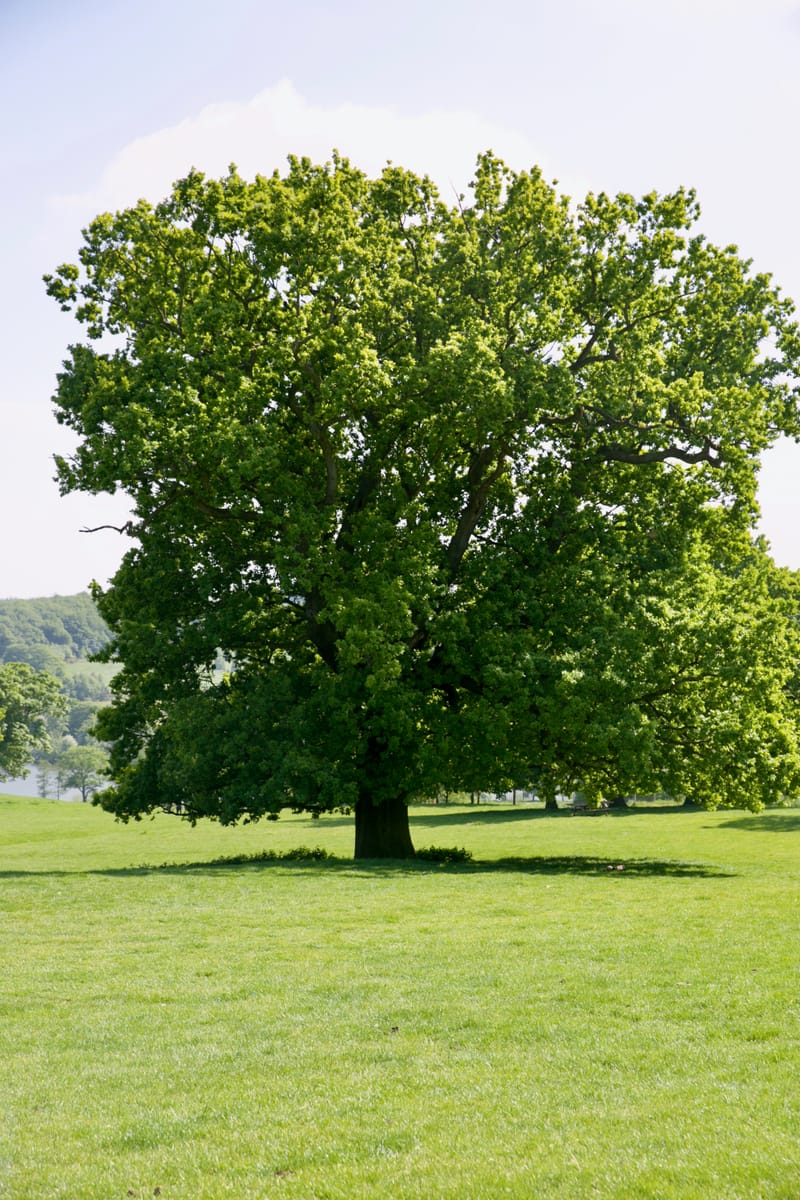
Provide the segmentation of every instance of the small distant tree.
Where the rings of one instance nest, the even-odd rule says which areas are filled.
[[[53,765],[45,759],[42,758],[37,761],[36,768],[37,794],[42,798],[47,798],[50,792],[52,783],[55,773]]]
[[[48,748],[50,740],[48,719],[64,711],[65,701],[59,690],[59,681],[48,674],[36,671],[27,663],[13,662],[0,666],[0,779],[26,775],[35,750]]]
[[[59,757],[58,770],[63,786],[67,788],[75,788],[80,791],[82,801],[87,802],[90,797],[104,786],[108,778],[108,753],[98,745],[76,745],[69,748]]]

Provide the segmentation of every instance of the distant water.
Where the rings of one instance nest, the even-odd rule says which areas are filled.
[[[0,795],[8,795],[26,797],[38,797],[37,775],[34,769],[25,777],[18,777],[10,779],[0,779]],[[73,801],[80,798],[80,793],[75,789],[70,789],[62,792],[60,799],[64,800]],[[51,791],[46,798],[53,799],[58,798]]]

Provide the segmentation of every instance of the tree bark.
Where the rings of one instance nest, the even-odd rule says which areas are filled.
[[[355,805],[355,840],[354,859],[404,859],[413,858],[415,853],[410,834],[407,805],[399,797],[376,805],[369,796],[361,796]]]

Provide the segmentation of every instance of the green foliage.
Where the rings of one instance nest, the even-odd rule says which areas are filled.
[[[47,719],[64,712],[65,702],[59,691],[58,681],[52,677],[36,671],[26,663],[0,664],[0,779],[21,775],[25,772],[35,750],[48,748],[50,741]]]
[[[248,864],[282,862],[324,862],[333,860],[334,856],[327,850],[319,846],[311,848],[303,845],[280,851],[269,849],[256,852],[222,856],[213,859],[209,862],[208,866],[226,866],[238,864]]]
[[[67,718],[67,732],[77,743],[82,744],[91,738],[97,714],[101,706],[98,701],[90,699],[77,700],[73,698],[70,702]]]
[[[23,662],[30,666],[37,671],[44,671],[60,679],[64,678],[64,659],[60,652],[46,645],[15,642],[8,642],[5,647],[5,663]]]
[[[416,849],[415,856],[419,860],[451,865],[455,864],[472,862],[473,856],[471,852],[462,847],[450,847],[431,846]]]
[[[81,799],[85,802],[103,787],[107,780],[108,775],[109,755],[103,747],[95,744],[72,745],[55,758],[54,765],[59,774],[61,785],[66,788],[77,788],[81,794]]]
[[[99,672],[93,671],[78,671],[69,675],[64,679],[62,687],[66,695],[72,698],[72,707],[82,711],[83,703],[88,702],[96,704],[111,697],[107,682]]]
[[[699,212],[693,194],[593,196],[573,207],[534,170],[516,174],[489,154],[479,159],[471,195],[449,208],[428,181],[393,166],[371,180],[338,157],[324,168],[293,158],[284,177],[210,180],[193,171],[162,204],[99,216],[87,230],[79,260],[48,277],[49,293],[85,325],[88,343],[72,346],[55,395],[58,417],[81,438],[75,456],[58,464],[62,490],[126,491],[133,499],[135,543],[98,605],[113,633],[116,703],[98,716],[117,782],[102,802],[124,819],[161,807],[229,822],[294,809],[352,806],[362,826],[411,797],[536,781],[544,795],[579,785],[587,797],[666,790],[706,803],[758,805],[798,786],[798,741],[793,682],[798,653],[796,588],[751,541],[759,454],[781,433],[798,435],[797,387],[800,340],[789,303],[730,248],[714,248],[693,230]],[[231,671],[214,672],[221,652]]]

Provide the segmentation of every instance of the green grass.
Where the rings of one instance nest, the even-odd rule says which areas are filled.
[[[3,799],[0,803],[0,1192],[4,1200],[89,1200],[158,1194],[166,1200],[234,1198],[580,1198],[792,1198],[800,1196],[798,1037],[800,1026],[800,813],[625,812],[587,820],[515,809],[417,809],[412,816],[416,845],[463,846],[475,856],[473,864],[351,864],[352,829],[346,818],[300,818],[236,829],[190,828],[165,817],[124,828],[88,805]],[[338,856],[325,861],[229,861],[270,849],[282,853],[303,844]]]

